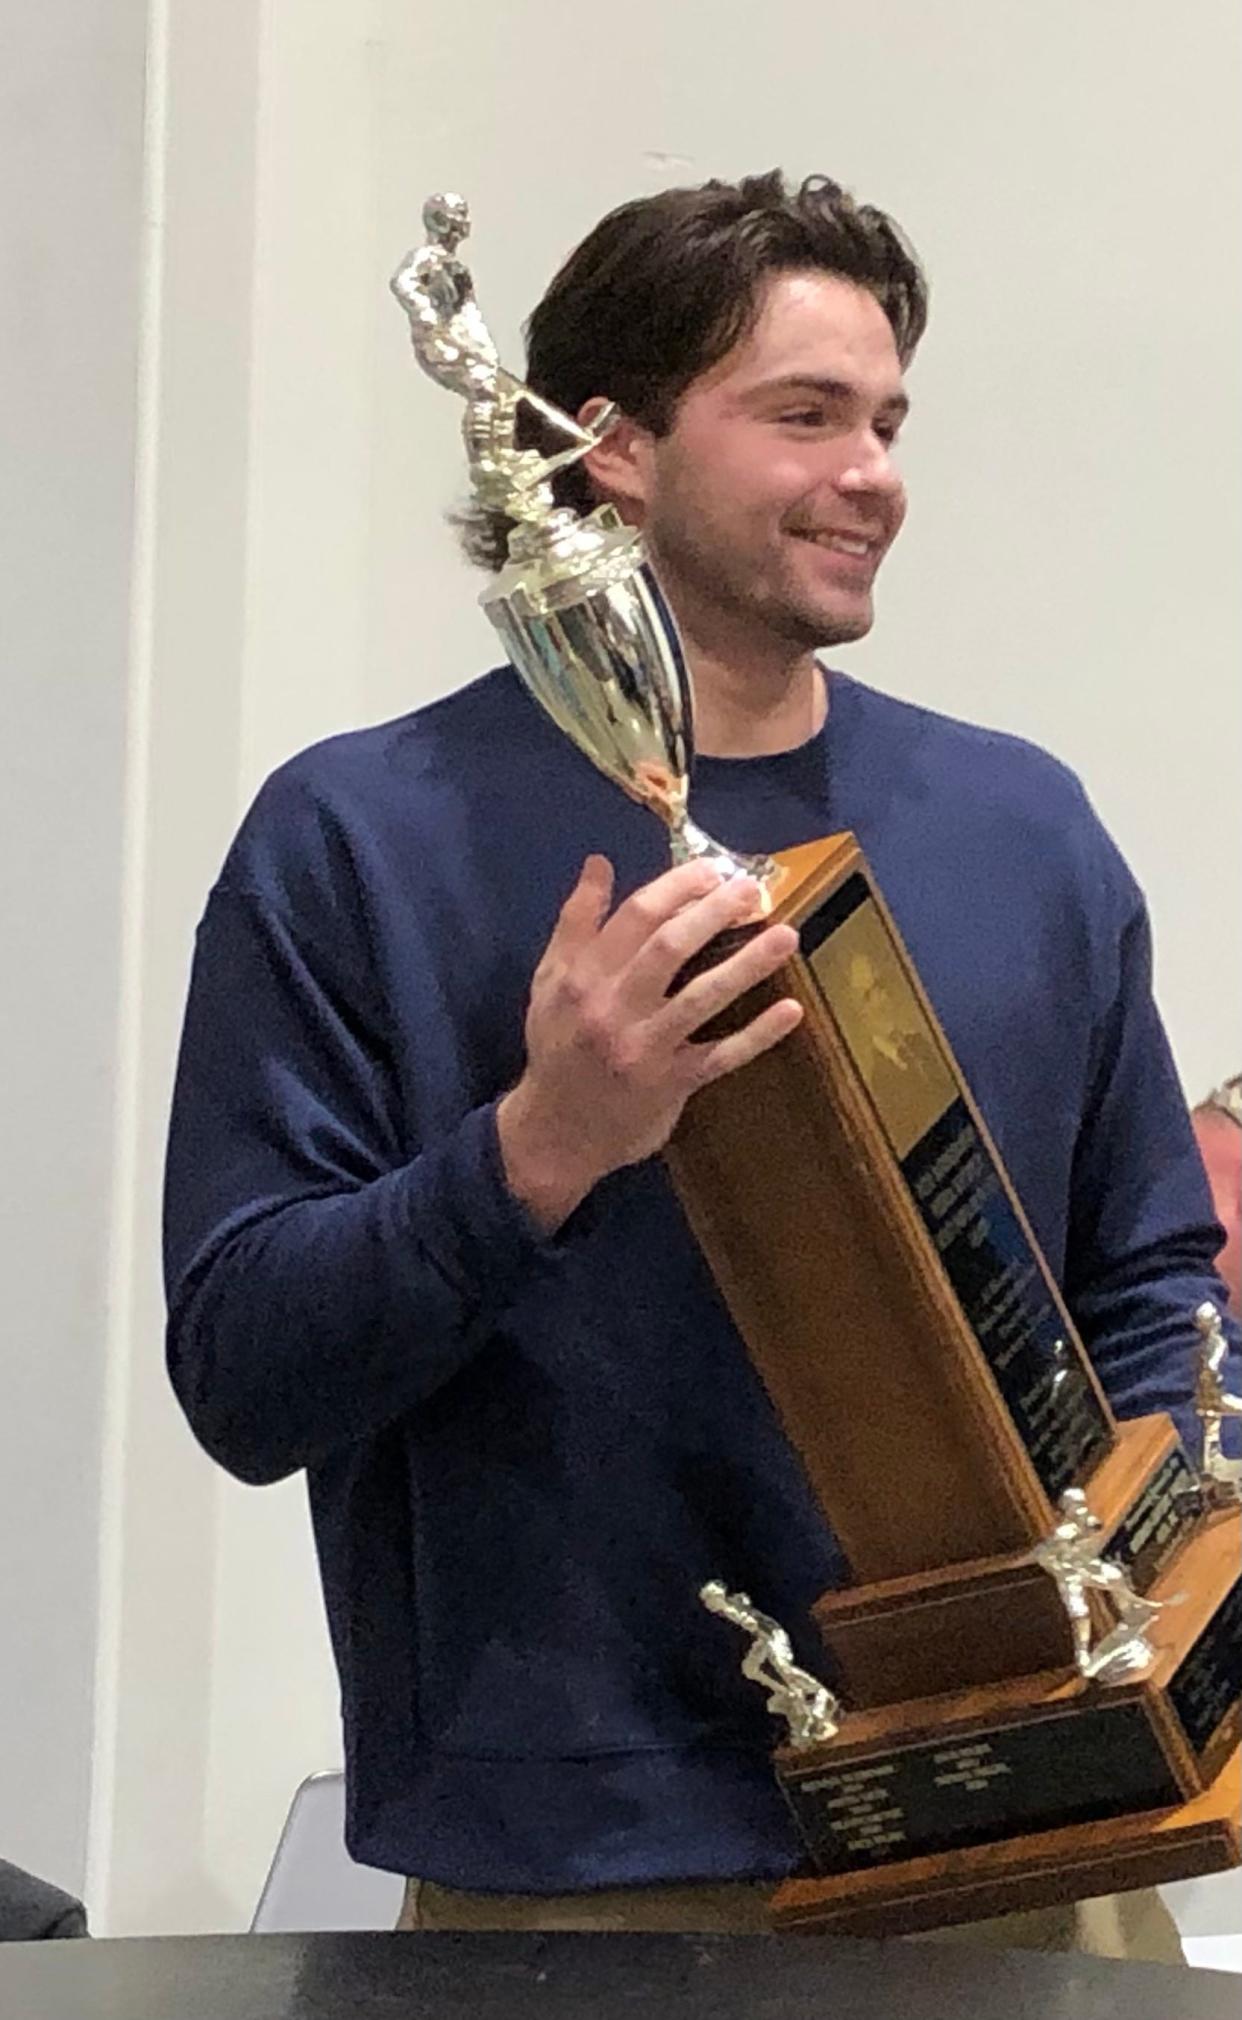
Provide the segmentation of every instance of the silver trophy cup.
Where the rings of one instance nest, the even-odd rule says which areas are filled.
[[[693,753],[692,684],[674,622],[653,575],[640,534],[606,504],[584,516],[555,502],[552,480],[558,470],[583,457],[606,435],[617,415],[609,405],[586,427],[544,400],[503,368],[476,303],[471,275],[456,253],[469,228],[468,206],[456,195],[430,197],[422,212],[427,241],[403,260],[390,285],[408,317],[415,354],[426,373],[466,401],[463,431],[474,497],[513,520],[506,565],[480,599],[524,685],[552,720],[603,773],[667,823],[673,862],[710,859],[724,876],[744,874],[766,887],[776,871],[769,858],[737,855],[712,840],[689,818],[688,799]],[[566,446],[550,454],[518,446],[519,421],[524,410],[537,416],[546,433]]]

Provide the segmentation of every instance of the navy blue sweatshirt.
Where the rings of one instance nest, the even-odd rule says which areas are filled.
[[[317,745],[270,778],[241,828],[200,924],[176,1090],[167,1181],[166,1260],[171,1378],[202,1446],[241,1480],[264,1483],[305,1468],[343,1704],[352,1852],[363,1861],[462,1887],[541,1892],[676,1879],[783,1875],[798,1855],[767,1760],[776,1732],[739,1666],[741,1640],[699,1607],[698,1586],[720,1576],[788,1624],[803,1660],[823,1668],[807,1609],[848,1572],[692,1239],[658,1158],[610,1177],[547,1242],[505,1188],[494,1103],[521,1072],[523,1015],[533,969],[589,849],[611,857],[623,895],[668,867],[665,831],[576,752],[503,669],[415,715]],[[952,722],[833,673],[825,732],[773,758],[699,761],[692,798],[699,822],[739,849],[783,848],[846,827],[860,838],[1118,1412],[1173,1411],[1187,1429],[1195,1303],[1220,1292],[1210,1266],[1221,1237],[1150,988],[1149,931],[1139,891],[1071,774],[1027,743]]]

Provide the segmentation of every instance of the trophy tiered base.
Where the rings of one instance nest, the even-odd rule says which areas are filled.
[[[798,927],[800,951],[733,1013],[739,1022],[782,994],[800,999],[804,1021],[780,1046],[694,1097],[667,1155],[688,1218],[858,1582],[813,1608],[845,1712],[836,1738],[779,1749],[773,1763],[807,1850],[809,1869],[776,1894],[777,1925],[897,1933],[1216,1871],[1242,1858],[1237,1747],[1242,1719],[1242,1514],[1211,1511],[1170,1419],[1116,1424],[992,1141],[853,838],[844,834],[780,856],[769,916]],[[1048,1555],[1068,1489],[1088,1521],[1065,1559]],[[1107,1679],[1082,1673],[1087,1640],[1121,1649]]]
[[[1142,1674],[1117,1684],[1086,1680],[1069,1667],[853,1711],[832,1744],[779,1751],[773,1764],[816,1870],[779,1890],[772,1909],[777,1926],[832,1927],[848,1933],[894,1933],[1201,1875],[1237,1863],[1242,1854],[1238,1742],[1242,1685],[1242,1515],[1223,1513],[1209,1518],[1149,1588],[1165,1608],[1146,1632],[1155,1658]]]
[[[770,1911],[776,1928],[853,1936],[898,1936],[1195,1878],[1236,1866],[1242,1858],[1239,1818],[1242,1807],[1240,1760],[1238,1753],[1202,1796],[1158,1814],[1148,1810],[1091,1823],[993,1840],[969,1849],[909,1859],[833,1878],[798,1876],[779,1888]]]

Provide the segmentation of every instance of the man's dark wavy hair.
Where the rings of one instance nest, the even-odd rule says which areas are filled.
[[[873,206],[859,204],[833,180],[814,174],[792,190],[779,170],[731,183],[713,180],[699,187],[674,189],[625,203],[601,220],[561,267],[525,327],[528,385],[572,416],[593,396],[609,397],[631,419],[657,436],[668,431],[683,391],[746,336],[756,319],[764,280],[780,272],[813,270],[849,280],[874,295],[889,320],[902,365],[909,363],[926,325],[928,293],[918,259],[892,218]],[[511,520],[472,504],[454,518],[469,559],[494,571],[504,565]],[[557,474],[553,484],[559,502],[586,513],[598,502],[581,463]],[[522,441],[540,445],[539,429],[523,416]]]

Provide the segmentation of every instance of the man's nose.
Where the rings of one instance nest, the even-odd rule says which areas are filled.
[[[875,495],[890,498],[902,493],[903,485],[890,445],[869,433],[859,438],[837,478],[838,489],[846,495]]]

